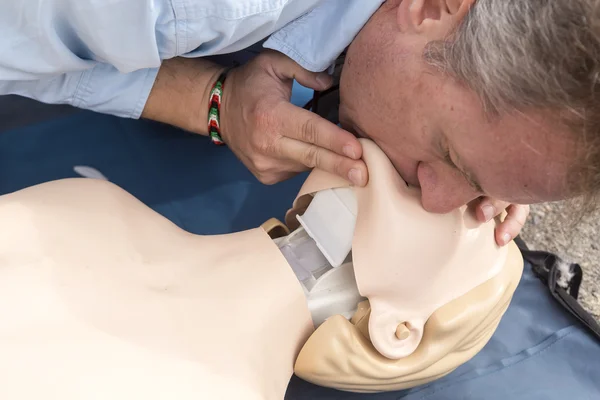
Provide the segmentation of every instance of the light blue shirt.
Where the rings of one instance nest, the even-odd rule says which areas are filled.
[[[139,118],[162,61],[176,56],[199,57],[238,52],[268,37],[264,46],[284,53],[310,71],[325,71],[355,36],[370,17],[385,0],[0,0],[0,94],[17,94],[47,103],[64,104],[129,118]]]

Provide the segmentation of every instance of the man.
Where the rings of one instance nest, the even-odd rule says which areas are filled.
[[[434,212],[444,212],[483,196],[503,201],[484,200],[481,210],[488,218],[509,203],[526,204],[563,199],[582,194],[590,199],[599,189],[599,105],[597,100],[600,71],[600,3],[596,0],[531,1],[488,0],[408,1],[392,0],[385,3],[373,16],[350,46],[341,82],[341,117],[346,127],[377,142],[409,184],[421,186],[423,207]],[[506,243],[522,226],[526,212],[523,208],[509,207],[509,216],[497,237],[498,243]]]
[[[423,206],[431,212],[443,212],[473,201],[481,219],[488,219],[508,208],[509,216],[497,231],[497,243],[504,244],[519,232],[529,208],[515,205],[560,199],[594,191],[598,178],[593,175],[594,105],[599,48],[596,0],[529,1],[486,0],[256,1],[173,1],[145,0],[100,3],[63,0],[2,5],[4,37],[0,42],[0,92],[26,95],[46,102],[62,102],[128,117],[146,117],[208,135],[208,107],[212,86],[221,77],[222,67],[200,57],[239,50],[272,34],[265,46],[279,52],[268,52],[228,73],[222,94],[219,128],[223,140],[263,183],[274,183],[308,167],[319,167],[346,177],[360,186],[368,179],[357,140],[351,134],[289,104],[291,77],[316,90],[330,86],[330,79],[320,71],[356,37],[349,48],[341,82],[341,116],[345,129],[374,140],[387,154],[408,183],[421,186]],[[310,62],[311,54],[322,54],[320,62]]]

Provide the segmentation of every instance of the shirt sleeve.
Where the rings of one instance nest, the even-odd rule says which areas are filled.
[[[25,1],[0,1],[0,94],[16,94],[48,103],[65,104],[120,116],[136,118],[140,115],[152,86],[162,59],[174,57],[177,53],[178,36],[180,32],[173,4],[179,4],[174,0],[138,0],[116,1],[81,0],[29,0]]]
[[[331,53],[330,45],[323,51],[317,42],[311,42],[309,47],[297,39],[306,33],[297,27],[307,20],[318,32],[310,36],[321,39],[326,27],[318,24],[332,22],[337,12],[345,9],[346,0],[111,0],[0,0],[0,94],[16,94],[48,103],[67,104],[100,112],[134,118],[140,116],[162,60],[178,56],[199,57],[229,53],[261,41],[275,31],[291,23],[294,32],[282,31],[278,37],[283,47],[287,43],[285,35],[290,34],[290,49],[304,56],[308,66],[312,56],[323,58]],[[384,0],[347,0],[352,6],[352,12],[345,11],[336,17],[355,16],[358,20],[368,18],[368,10],[359,6],[364,2],[380,2]],[[306,18],[293,22],[319,4],[336,3],[317,15],[316,22]],[[335,31],[335,49],[353,36],[345,33],[340,42]],[[348,25],[351,33],[361,24],[351,19]]]
[[[126,118],[138,119],[142,113],[158,72],[157,68],[142,69],[125,74],[121,73],[111,66],[106,64],[97,64],[93,68],[79,72],[72,72],[34,80],[24,80],[0,81],[0,94],[14,94],[34,99],[44,103],[53,104],[68,104],[76,107]]]
[[[384,0],[322,0],[317,7],[273,34],[264,44],[265,48],[273,49],[287,55],[305,69],[314,72],[325,71],[334,63],[336,59],[352,41],[376,10],[380,7]]]

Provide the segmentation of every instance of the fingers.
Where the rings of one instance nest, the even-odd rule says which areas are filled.
[[[301,85],[311,89],[319,91],[323,91],[327,89],[332,86],[333,82],[333,78],[325,72],[317,73],[310,72],[304,69],[300,69],[295,73],[293,74],[293,78]]]
[[[496,228],[496,240],[499,246],[504,246],[517,236],[525,225],[530,209],[529,205],[516,205],[512,204],[507,209],[508,213],[504,221]]]
[[[368,174],[366,164],[361,160],[354,160],[337,154],[324,148],[302,141],[297,140],[290,138],[281,138],[280,153],[283,158],[294,160],[301,164],[311,168],[317,168],[339,176],[351,182],[356,186],[365,186],[368,180]]]
[[[526,222],[530,208],[526,205],[518,205],[485,197],[476,206],[476,215],[478,220],[482,222],[487,222],[501,214],[506,210],[507,214],[505,219],[497,226],[495,234],[495,239],[498,245],[503,246],[518,236]]]
[[[281,103],[280,108],[277,112],[289,116],[283,121],[282,132],[285,136],[321,147],[343,156],[356,160],[362,158],[362,147],[359,141],[354,135],[312,112],[296,106],[290,103]]]
[[[228,133],[226,141],[238,157],[261,182],[269,184],[284,180],[292,174],[310,168],[318,168],[342,177],[359,186],[365,186],[368,178],[366,165],[362,160],[362,145],[355,136],[316,114],[290,103],[289,98],[291,86],[290,80],[295,79],[304,86],[322,90],[331,85],[331,78],[326,74],[318,74],[307,71],[288,57],[280,53],[267,51],[240,69],[242,78],[238,85],[229,85],[224,109],[229,119],[222,118],[223,131]],[[239,78],[233,72],[231,78]]]
[[[499,215],[506,209],[510,206],[510,203],[498,200],[493,199],[489,197],[484,197],[477,206],[476,210],[476,214],[477,218],[480,222],[487,222]]]
[[[287,79],[294,79],[303,86],[314,90],[321,91],[328,89],[333,83],[333,78],[325,72],[312,72],[305,69],[290,58],[278,52],[268,51],[264,53],[267,54],[274,72],[280,80]]]
[[[299,170],[297,172],[275,173],[256,173],[254,174],[258,181],[265,185],[274,185],[292,178],[298,173],[303,171]]]

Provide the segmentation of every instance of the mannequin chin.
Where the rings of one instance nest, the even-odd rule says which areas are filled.
[[[443,376],[476,354],[492,335],[519,281],[523,263],[514,245],[504,250],[486,246],[465,267],[465,257],[473,254],[473,237],[493,241],[493,222],[479,226],[467,218],[465,209],[443,218],[415,213],[414,192],[399,190],[394,202],[378,201],[398,178],[389,169],[384,155],[370,142],[363,142],[371,180],[365,189],[350,189],[347,182],[316,170],[311,174],[287,216],[287,226],[270,221],[261,228],[220,236],[199,236],[185,232],[113,184],[100,180],[70,179],[46,183],[0,197],[0,377],[0,398],[18,399],[59,398],[65,400],[95,397],[122,399],[204,398],[282,400],[293,371],[304,379],[328,387],[359,392],[389,390],[414,386]],[[302,215],[318,192],[334,188],[349,188],[354,194],[359,207],[352,239],[351,261],[314,274],[312,283],[299,279],[281,248],[301,227],[296,215]],[[440,242],[438,248],[450,248],[437,258],[425,257],[427,276],[414,271],[414,264],[420,260],[418,249],[430,249],[434,240]],[[455,274],[476,268],[484,271],[459,284],[445,286],[434,280],[438,274],[448,281]],[[399,235],[410,224],[414,225],[400,244],[407,244],[401,256],[409,263],[398,263],[400,246],[389,246],[380,236]],[[324,295],[333,285],[344,295],[333,299]],[[413,343],[395,355],[398,343]],[[448,227],[458,228],[458,235],[448,236]],[[379,211],[368,204],[389,207]],[[400,273],[405,280],[390,279]]]

